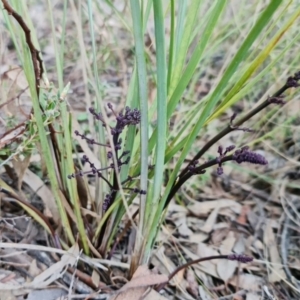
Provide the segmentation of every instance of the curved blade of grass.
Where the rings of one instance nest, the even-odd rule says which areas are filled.
[[[88,11],[89,29],[91,38],[92,48],[92,60],[93,72],[90,71],[89,73],[91,84],[95,92],[97,101],[95,101],[96,110],[101,112],[106,120],[106,114],[103,102],[102,101],[102,94],[100,78],[98,73],[98,69],[97,52],[94,25],[94,17],[93,13],[94,11],[93,4],[95,1],[88,0],[87,3]],[[104,200],[103,196],[106,189],[106,184],[101,180],[97,177],[96,190],[96,197],[100,207]],[[103,126],[98,122],[94,122],[98,139],[100,143],[105,144],[106,142],[106,138]],[[107,165],[107,156],[105,147],[99,147],[98,150],[101,166],[106,167]],[[83,40],[82,41],[82,50],[86,58],[87,68],[89,68],[86,50],[84,46]],[[103,173],[104,177],[108,178],[108,174],[106,170]],[[82,39],[83,39],[82,31],[81,33]],[[103,210],[101,208],[100,212]]]
[[[187,1],[179,1],[178,4],[177,20],[176,25],[175,40],[174,57],[176,60],[180,47],[180,45],[182,41],[184,30],[184,25],[187,7]]]
[[[56,65],[59,87],[61,92],[60,97],[60,108],[62,124],[62,129],[63,135],[58,136],[59,140],[60,150],[62,154],[61,166],[61,179],[64,185],[67,189],[72,204],[75,212],[76,219],[76,223],[80,238],[85,254],[89,255],[89,248],[84,224],[81,213],[81,206],[78,193],[76,180],[68,180],[67,176],[75,172],[73,158],[73,146],[72,148],[73,143],[72,139],[71,114],[67,110],[66,98],[69,90],[70,84],[68,84],[63,90],[63,56],[61,52],[64,48],[63,39],[60,48],[62,49],[59,49],[57,41],[52,10],[52,4],[50,0],[48,0],[48,7],[51,23],[52,34],[55,51]],[[66,2],[64,6],[66,9]]]
[[[148,169],[148,97],[147,78],[145,57],[144,50],[143,25],[139,0],[130,0],[131,13],[132,17],[135,46],[137,71],[140,102],[141,120],[141,130],[140,134],[141,138],[141,154],[140,152],[141,162],[140,189],[147,191]],[[137,266],[141,255],[139,254],[140,248],[143,243],[143,229],[146,207],[146,199],[145,195],[141,195],[140,200],[140,216],[137,236],[135,245],[131,271],[133,272]]]
[[[167,108],[167,119],[169,119],[173,113],[177,105],[192,77],[201,59],[210,37],[225,6],[226,1],[218,1],[215,5],[211,10],[210,14],[208,14],[208,22],[203,32],[203,38],[201,38],[179,82],[168,103]],[[157,129],[155,129],[149,141],[149,154],[155,146],[156,141]],[[134,169],[134,174],[139,174],[139,167]]]
[[[247,69],[227,95],[222,103],[213,115],[208,119],[206,123],[208,123],[212,120],[216,118],[237,101],[236,97],[234,97],[241,89],[249,79],[252,75],[261,65],[269,55],[274,48],[280,40],[293,24],[300,16],[300,6],[295,12],[289,19],[284,26],[280,28],[280,29],[267,45],[253,61],[250,65],[248,69]],[[291,42],[289,45],[292,46]],[[287,50],[286,49],[283,53]]]
[[[148,21],[151,10],[153,0],[148,0],[147,3],[143,17],[143,21],[142,19],[143,25],[143,32],[147,31],[146,30],[147,21]],[[143,9],[141,9],[141,13],[143,14]],[[143,6],[143,2],[142,0],[142,4]]]
[[[31,96],[34,113],[34,117],[36,121],[37,128],[42,150],[43,156],[46,166],[53,194],[62,220],[62,224],[68,238],[71,243],[76,243],[65,211],[60,198],[59,189],[59,184],[56,175],[55,167],[55,163],[51,154],[51,141],[45,128],[42,117],[42,113],[40,107],[40,101],[42,102],[44,97],[42,89],[40,92],[40,99],[38,97],[35,85],[34,71],[32,63],[31,55],[24,37],[24,32],[18,28],[18,31],[21,38],[22,55],[21,60],[26,78],[27,79]],[[26,7],[20,6],[20,2],[16,0],[16,10],[22,15]]]
[[[199,119],[188,138],[183,150],[171,175],[160,205],[159,210],[155,216],[154,222],[151,227],[151,231],[146,248],[146,253],[149,253],[152,244],[156,234],[156,226],[158,225],[165,202],[182,164],[200,130],[203,126],[211,111],[218,101],[223,93],[228,83],[240,64],[248,54],[250,48],[268,23],[275,12],[283,0],[274,2],[273,0],[262,13],[236,54],[210,97],[205,106],[201,114]],[[210,19],[209,24],[214,25],[216,21]],[[215,3],[224,3],[222,1]]]
[[[109,0],[105,0],[105,1],[112,9],[118,17],[119,18],[121,22],[128,31],[131,32],[131,28],[130,27],[127,23],[122,14],[115,6],[113,2]],[[100,13],[102,11],[100,3],[102,3],[99,1],[95,1],[96,6]]]
[[[176,48],[176,63],[173,69],[173,71],[170,75],[172,78],[170,86],[169,93],[172,94],[179,81],[181,77],[188,50],[191,40],[192,33],[195,26],[196,18],[197,18],[200,5],[203,1],[197,0],[193,0],[189,6],[188,12],[185,16],[185,26],[180,17],[177,28],[178,35],[176,41],[176,46],[179,48]],[[181,7],[185,5],[186,1],[182,1]],[[181,10],[185,13],[185,8]],[[180,15],[181,17],[182,13],[180,10]]]
[[[203,35],[196,47],[189,62],[178,83],[168,103],[167,108],[167,119],[169,119],[173,113],[179,101],[182,96],[194,73],[198,65],[201,60],[203,53],[220,16],[224,8],[227,1],[216,1],[215,5],[212,9],[210,14],[208,16],[208,22],[203,32]],[[156,128],[150,139],[149,144],[149,151],[152,151],[156,140],[157,130]]]
[[[51,235],[56,246],[60,248],[60,246],[58,243],[58,238],[54,230],[46,217],[32,205],[30,203],[26,202],[19,197],[17,193],[1,179],[0,180],[0,191],[13,197],[20,206],[37,222]]]
[[[64,101],[61,106],[63,124],[64,136],[63,140],[65,149],[63,153],[65,158],[63,162],[64,166],[65,176],[68,176],[65,174],[72,174],[75,172],[73,159],[72,152],[72,137],[71,130],[72,132],[71,121],[71,114],[67,111],[66,104]],[[67,179],[67,185],[71,203],[72,203],[76,218],[76,224],[82,244],[84,252],[88,255],[90,251],[89,248],[83,219],[81,213],[81,204],[79,198],[77,187],[77,180]],[[62,113],[65,111],[65,114]]]
[[[17,52],[17,56],[20,62],[22,61],[21,46],[20,46],[16,36],[15,31],[16,31],[13,23],[11,22],[10,17],[4,9],[2,9],[2,13],[9,32],[14,45]]]
[[[153,1],[154,19],[156,53],[157,75],[157,131],[158,131],[156,143],[155,163],[154,178],[154,183],[147,195],[146,212],[146,218],[144,225],[148,227],[152,223],[154,215],[155,214],[160,196],[161,188],[163,183],[164,165],[164,161],[166,145],[167,121],[167,86],[166,67],[167,69],[165,46],[165,34],[163,10],[161,1]]]
[[[254,88],[261,79],[277,64],[279,60],[283,58],[286,53],[299,39],[300,34],[299,32],[292,40],[272,62],[254,78],[235,95],[233,97],[230,101],[230,105],[229,107],[237,102]],[[165,163],[169,162],[172,157],[181,149],[187,140],[188,137],[184,137],[181,141],[180,138],[188,129],[188,126],[194,119],[199,109],[197,106],[195,109],[192,109],[191,117],[187,118],[186,124],[184,125],[180,131],[176,133],[176,136],[170,145],[168,145],[167,151],[165,159]],[[212,117],[205,122],[206,125],[211,121]]]
[[[167,90],[169,94],[169,92],[171,81],[173,68],[175,53],[174,49],[175,41],[175,2],[176,1],[172,0],[170,2],[170,34],[169,53],[168,65],[167,82]]]

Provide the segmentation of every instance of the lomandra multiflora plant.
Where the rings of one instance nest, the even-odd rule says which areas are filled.
[[[194,175],[204,174],[208,167],[217,166],[216,174],[223,175],[223,163],[231,161],[241,164],[246,163],[264,165],[268,164],[267,160],[260,154],[250,150],[247,145],[237,150],[235,145],[228,145],[225,149],[221,146],[218,147],[218,157],[200,164],[199,159],[217,142],[226,135],[235,130],[240,130],[251,133],[253,129],[238,127],[271,104],[280,105],[284,105],[283,94],[287,89],[299,86],[300,72],[296,72],[294,76],[289,77],[285,85],[281,88],[272,96],[267,98],[261,105],[250,111],[242,118],[234,123],[236,115],[232,117],[230,123],[220,132],[210,140],[203,147],[180,173],[177,181],[173,186],[168,199],[170,200],[183,184]],[[111,127],[105,122],[101,113],[97,113],[93,107],[89,109],[90,113],[107,129],[108,127],[113,138],[113,147],[109,144],[103,144],[99,143],[76,130],[75,134],[81,138],[86,140],[88,144],[101,146],[107,148],[108,167],[97,169],[86,155],[83,156],[82,161],[89,164],[91,169],[88,171],[75,173],[68,176],[69,179],[79,176],[91,174],[97,176],[106,182],[109,187],[110,191],[106,196],[103,205],[103,211],[107,211],[116,197],[117,193],[121,188],[118,184],[116,178],[116,172],[120,173],[122,166],[128,164],[130,160],[129,151],[122,151],[123,142],[120,136],[126,126],[136,126],[140,123],[141,117],[140,111],[136,108],[132,109],[126,106],[124,112],[117,114],[109,102],[108,107],[112,112],[115,117],[116,126]],[[138,194],[146,194],[146,191],[135,188],[126,187],[127,183],[132,182],[133,178],[130,175],[126,180],[121,183],[123,189],[131,191]],[[114,174],[112,183],[101,174],[105,170],[111,170]],[[113,157],[113,150],[116,158],[117,165],[114,164]]]
[[[252,129],[239,126],[270,105],[284,105],[283,93],[288,89],[299,86],[300,76],[300,72],[296,72],[294,76],[289,77],[284,86],[277,91],[273,96],[269,97],[261,104],[249,112],[239,120],[235,121],[236,117],[235,115],[231,118],[230,123],[220,132],[205,144],[204,146],[178,175],[178,180],[174,183],[166,202],[165,207],[183,184],[193,176],[204,174],[209,167],[216,166],[216,173],[221,176],[223,173],[223,165],[227,162],[231,161],[239,164],[246,163],[261,165],[267,165],[268,163],[265,157],[258,153],[252,151],[246,146],[236,149],[236,145],[230,145],[226,147],[218,146],[218,155],[213,159],[200,163],[200,159],[209,149],[213,145],[226,135],[235,130],[241,130],[247,132],[252,132]],[[83,156],[83,162],[89,164],[90,170],[69,175],[69,179],[79,176],[90,174],[97,176],[106,182],[109,188],[109,192],[106,196],[102,208],[104,212],[114,203],[119,189],[128,190],[136,194],[146,194],[147,191],[136,188],[129,187],[128,184],[132,184],[133,178],[130,176],[119,185],[116,177],[120,172],[122,167],[130,162],[129,152],[122,150],[123,141],[119,138],[126,126],[136,126],[140,123],[141,117],[140,111],[136,108],[132,109],[127,106],[124,111],[117,114],[109,102],[108,108],[113,114],[115,118],[115,126],[111,127],[105,122],[102,114],[97,112],[91,107],[90,112],[94,117],[98,121],[107,129],[113,138],[113,145],[99,143],[83,134],[75,130],[75,134],[79,137],[86,140],[90,144],[107,148],[107,154],[108,166],[104,168],[96,168],[87,156]],[[227,259],[248,262],[252,260],[249,257],[232,255],[225,255],[221,256],[216,256],[198,259],[179,267],[169,276],[169,280],[179,271],[183,268],[195,263],[205,260],[214,259]],[[111,170],[113,174],[112,184],[109,178],[105,178],[101,172]],[[159,285],[156,290],[160,290],[165,285]],[[115,249],[115,242],[111,250]],[[113,159],[115,155],[116,165]],[[111,257],[112,253],[111,251],[108,257]],[[134,214],[133,218],[138,215]]]
[[[108,166],[103,168],[96,168],[93,162],[85,155],[84,155],[81,162],[89,164],[91,170],[77,173],[68,176],[69,179],[80,176],[92,174],[100,178],[105,181],[109,188],[109,193],[105,197],[103,204],[103,211],[106,212],[107,210],[115,200],[117,193],[120,189],[117,179],[117,173],[120,173],[122,166],[128,164],[130,160],[129,151],[122,150],[122,140],[120,136],[125,128],[126,127],[131,125],[135,126],[139,124],[141,116],[139,110],[126,107],[123,113],[116,114],[111,104],[109,102],[108,107],[115,117],[116,123],[114,127],[110,127],[104,120],[102,114],[95,111],[93,107],[88,110],[98,122],[99,121],[104,128],[110,130],[110,134],[112,135],[113,145],[107,144],[103,144],[96,142],[94,138],[89,138],[84,134],[79,133],[79,131],[75,130],[75,135],[80,137],[85,140],[88,144],[101,146],[107,148],[107,154]],[[123,190],[128,190],[134,193],[142,194],[146,194],[146,191],[135,188],[126,187],[125,185],[134,179],[129,175],[121,184]],[[113,173],[113,182],[111,183],[109,178],[104,177],[103,171],[111,170]],[[114,160],[114,154],[116,159]]]
[[[90,166],[90,171],[74,171],[72,140],[70,129],[71,119],[67,104],[63,81],[65,44],[66,39],[57,34],[56,22],[51,1],[47,1],[55,53],[59,92],[57,92],[60,115],[57,121],[45,126],[42,116],[44,112],[40,102],[46,92],[41,79],[45,77],[40,48],[30,39],[35,30],[27,26],[23,16],[29,16],[25,1],[13,0],[2,0],[6,20],[28,83],[43,157],[61,223],[53,226],[37,211],[32,214],[52,236],[57,247],[68,247],[78,241],[85,253],[108,258],[114,254],[130,226],[137,230],[131,260],[130,276],[137,269],[138,265],[148,262],[163,215],[163,211],[185,183],[193,176],[201,176],[209,167],[213,167],[220,176],[224,172],[223,167],[229,161],[245,164],[251,163],[265,165],[266,159],[251,149],[234,145],[222,145],[212,160],[206,161],[202,157],[226,135],[235,130],[251,132],[252,128],[243,127],[245,122],[270,105],[284,105],[283,93],[289,88],[298,86],[300,73],[290,77],[281,89],[253,109],[232,118],[219,133],[204,145],[189,163],[185,164],[194,142],[210,122],[258,86],[259,82],[274,70],[274,74],[282,74],[283,70],[277,70],[278,63],[297,41],[292,32],[278,50],[274,56],[270,54],[296,22],[300,14],[300,6],[289,7],[293,1],[270,1],[258,6],[250,4],[248,8],[253,11],[253,15],[246,9],[241,9],[240,27],[230,20],[226,20],[224,12],[231,7],[228,1],[169,1],[164,8],[164,1],[148,1],[130,0],[134,49],[135,62],[127,97],[128,108],[117,114],[112,107],[108,107],[115,117],[115,125],[111,127],[97,110],[89,109],[94,119],[105,127],[108,135],[103,137],[102,130],[91,138],[80,132],[75,132],[78,138],[83,138],[92,146],[105,147],[107,156],[99,155],[102,168],[98,168],[88,153],[81,161]],[[188,92],[193,90],[197,81],[192,80],[203,73],[218,49],[228,49],[221,44],[237,39],[237,46],[229,54],[218,80],[203,101],[197,102],[189,112],[181,131],[167,131],[167,125],[171,120],[180,102]],[[100,54],[96,44],[99,26],[93,22],[99,7],[97,1],[87,0],[84,4],[82,19],[82,29],[89,23],[92,51],[85,53],[90,47],[80,47],[82,57],[92,58],[93,68],[91,73],[90,59],[84,59],[88,75],[86,83],[91,83],[86,92],[96,96],[95,105],[102,107],[102,88],[98,71]],[[91,201],[102,211],[96,209],[86,216],[84,209],[88,197],[80,197],[78,190],[86,192],[77,176],[83,176],[89,174],[97,176],[96,187],[99,179],[107,189],[99,191]],[[155,59],[146,60],[145,37],[148,20],[153,7],[155,39],[152,40]],[[149,102],[149,77],[147,73],[152,67],[156,74],[155,79],[157,98],[150,110]],[[119,231],[124,214],[135,198],[139,198],[139,208],[133,214],[129,211],[127,224]],[[156,118],[154,131],[149,135],[148,128],[154,114]],[[165,168],[175,155],[174,163],[165,177]],[[63,12],[66,19],[70,17],[67,0]],[[168,12],[170,12],[170,28],[165,28]],[[243,257],[226,256],[226,259],[248,260]],[[85,44],[81,30],[78,34],[80,44]],[[290,67],[284,71],[291,72],[293,64],[289,62],[282,65]],[[249,20],[245,21],[244,12],[249,13]],[[157,63],[148,68],[147,61]],[[67,32],[66,21],[61,32]],[[75,14],[77,4],[72,6]],[[83,17],[87,11],[88,19]]]

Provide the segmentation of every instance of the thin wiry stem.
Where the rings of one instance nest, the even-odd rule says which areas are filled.
[[[281,97],[284,92],[290,88],[299,86],[300,72],[296,72],[295,75],[288,78],[285,84],[270,97],[269,97],[262,103],[253,109],[244,116],[234,123],[232,122],[220,132],[205,144],[201,150],[196,154],[190,162],[181,172],[178,177],[178,179],[174,184],[169,194],[164,207],[167,207],[169,203],[174,196],[180,188],[193,174],[189,174],[189,166],[193,164],[194,161],[198,160],[216,143],[222,138],[237,128],[250,119],[255,115],[267,107],[272,104],[284,104]]]

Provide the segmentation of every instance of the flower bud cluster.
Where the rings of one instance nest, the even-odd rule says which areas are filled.
[[[103,210],[105,211],[109,208],[113,201],[119,188],[114,181],[112,185],[109,180],[103,176],[103,171],[107,170],[111,170],[114,172],[120,172],[123,165],[127,165],[130,160],[129,151],[122,151],[122,140],[120,135],[126,127],[131,125],[135,126],[140,123],[141,115],[140,111],[137,109],[133,109],[126,107],[124,112],[117,114],[109,102],[108,107],[115,117],[116,123],[114,127],[109,126],[105,121],[101,113],[97,113],[94,108],[90,108],[89,112],[93,115],[96,120],[100,121],[105,128],[109,128],[112,135],[114,144],[112,149],[111,145],[98,143],[95,139],[87,137],[88,136],[76,130],[75,135],[85,140],[88,144],[93,145],[103,146],[107,148],[107,159],[110,161],[105,168],[96,168],[95,166],[86,155],[83,156],[82,161],[90,165],[90,170],[84,172],[80,171],[77,173],[72,174],[67,177],[70,179],[77,177],[75,176],[93,175],[97,176],[105,181],[109,185],[110,189],[109,193],[105,197],[103,205]],[[123,187],[137,194],[145,194],[146,192],[137,188],[129,188]],[[113,158],[113,151],[115,152],[117,165],[116,167]],[[129,175],[127,182],[132,181],[132,179]]]

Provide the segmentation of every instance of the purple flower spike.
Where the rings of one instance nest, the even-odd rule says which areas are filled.
[[[247,149],[236,150],[233,156],[233,159],[238,163],[248,162],[253,164],[266,165],[268,164],[268,161],[261,155],[257,153],[251,151]]]
[[[230,260],[235,260],[243,263],[247,263],[253,261],[253,257],[251,257],[241,254],[242,255],[236,254],[231,254],[226,257]]]
[[[232,145],[228,146],[225,150],[225,154],[229,152],[230,152],[235,149],[236,146],[235,145]]]
[[[221,157],[223,154],[223,147],[220,145],[218,148],[218,152],[220,155]]]
[[[112,195],[110,194],[106,194],[103,204],[102,208],[104,212],[106,212],[110,205],[112,200]]]
[[[283,99],[283,97],[269,97],[268,100],[271,104],[272,103],[280,105],[284,105],[286,103]]]
[[[219,175],[219,176],[223,174],[223,168],[219,166],[217,169],[217,175]]]

